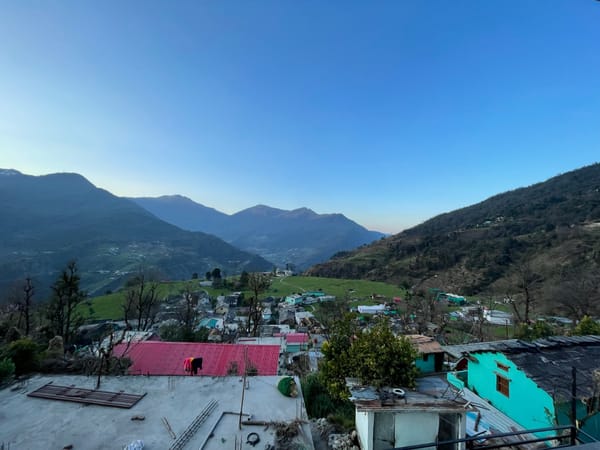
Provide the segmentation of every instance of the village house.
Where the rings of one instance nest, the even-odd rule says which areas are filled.
[[[444,351],[439,343],[432,337],[421,335],[406,335],[405,337],[411,342],[416,349],[418,353],[415,363],[421,374],[430,374],[436,372],[441,372],[443,368],[444,358]]]
[[[266,307],[265,309],[264,307],[261,313],[262,320],[265,322],[269,322],[272,318],[273,316],[272,311],[270,307]]]
[[[295,326],[296,323],[295,318],[295,311],[296,313],[295,307],[282,307],[280,304],[278,312],[279,313],[278,322],[279,325],[287,325],[291,327]]]
[[[284,341],[285,345],[285,351],[288,353],[296,353],[308,350],[309,338],[308,333],[303,333],[293,332],[284,334],[282,333],[273,335],[281,337]]]
[[[530,430],[561,425],[570,425],[572,421],[571,415],[572,383],[576,383],[575,396],[576,418],[579,429],[596,439],[600,439],[599,397],[600,393],[600,336],[586,336],[560,337],[556,336],[529,342],[514,339],[443,347],[448,355],[458,361],[456,371],[448,374],[448,380],[458,389],[467,388],[474,392],[525,428]]]
[[[303,296],[298,294],[293,294],[286,296],[284,300],[285,304],[289,305],[290,306],[294,306],[303,304]]]
[[[295,311],[294,315],[295,317],[295,321],[298,326],[307,326],[312,324],[315,322],[314,317],[314,316],[311,312],[307,311]]]
[[[362,450],[385,450],[413,445],[418,445],[442,441],[464,439],[466,435],[466,422],[467,402],[458,397],[446,386],[435,383],[429,383],[427,378],[418,379],[417,389],[387,388],[377,389],[371,386],[361,386],[356,379],[347,379],[347,385],[351,395],[350,400],[355,404],[355,421],[357,434]],[[463,443],[450,448],[465,448]]]

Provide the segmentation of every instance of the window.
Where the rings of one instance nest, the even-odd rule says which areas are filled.
[[[422,357],[423,361],[426,362],[428,361],[429,354],[423,354]]]
[[[509,397],[509,379],[497,374],[496,377],[496,390],[507,397]]]
[[[507,371],[509,370],[509,366],[503,364],[499,362],[496,362],[497,367],[502,370]]]

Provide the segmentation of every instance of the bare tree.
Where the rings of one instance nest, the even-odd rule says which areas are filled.
[[[130,288],[126,291],[125,300],[123,306],[125,323],[127,328],[133,328],[139,331],[146,331],[155,323],[160,301],[157,293],[158,283],[154,281],[147,281],[144,274],[140,272],[130,283]],[[130,325],[130,321],[135,321],[135,326]]]
[[[270,285],[271,280],[269,276],[262,273],[252,273],[248,275],[248,287],[253,291],[253,296],[250,300],[249,305],[249,311],[246,332],[250,335],[257,336],[262,317],[262,309],[259,297],[260,294],[267,290]]]
[[[23,286],[23,299],[20,305],[20,312],[24,322],[24,327],[25,335],[29,336],[30,332],[31,322],[32,300],[34,293],[34,287],[31,278],[27,277]]]
[[[534,271],[529,264],[523,264],[518,267],[518,270],[516,276],[517,284],[518,288],[522,291],[524,299],[524,317],[525,323],[529,323],[531,311],[535,304],[535,298],[534,294],[535,288],[542,282],[542,276]]]
[[[100,388],[102,375],[110,374],[119,375],[125,374],[131,362],[126,356],[132,348],[132,340],[127,338],[127,330],[116,331],[113,326],[110,326],[104,335],[94,346],[93,351],[94,357],[86,359],[86,363],[85,370],[87,374],[96,376],[96,389]],[[114,348],[120,344],[124,344],[124,348],[121,348],[117,357],[114,356]]]
[[[98,367],[96,385],[96,389],[100,388],[101,381],[101,377],[104,369],[110,365],[110,360],[112,357],[114,348],[117,344],[122,342],[124,340],[126,331],[124,329],[119,337],[115,338],[114,330],[112,327],[109,329],[108,340],[108,344],[105,346],[102,345],[105,340],[101,340],[98,350],[99,359],[98,363]]]
[[[531,264],[527,263],[523,263],[516,266],[512,274],[505,281],[500,284],[499,288],[503,293],[506,302],[510,304],[512,308],[518,323],[529,323],[531,314],[536,302],[537,291],[540,286],[543,279],[541,275],[535,271]]]
[[[573,273],[556,285],[547,293],[556,309],[570,318],[578,322],[585,316],[595,316],[599,312],[600,298],[600,280],[592,274]]]
[[[198,301],[198,294],[192,292],[190,285],[188,283],[182,293],[183,299],[183,304],[177,309],[177,315],[180,322],[183,326],[184,336],[189,338],[192,336],[196,322],[197,313],[195,307]]]
[[[434,292],[427,292],[422,289],[412,289],[406,292],[405,300],[407,305],[404,319],[405,323],[415,323],[418,333],[425,333],[427,330],[427,325],[431,322],[438,323],[442,321],[445,322],[443,304],[438,301]]]

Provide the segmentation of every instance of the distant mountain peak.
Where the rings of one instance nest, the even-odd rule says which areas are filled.
[[[317,214],[312,209],[305,207],[300,207],[302,208],[298,208],[291,211],[289,212],[298,213],[302,213],[313,214]]]
[[[22,175],[22,173],[16,170],[12,169],[4,169],[0,168],[0,176],[9,176]]]
[[[302,207],[292,210],[287,210],[276,208],[263,204],[259,204],[254,206],[240,211],[235,214],[250,214],[258,216],[280,216],[291,217],[314,216],[318,216],[318,214],[311,209],[306,207]]]
[[[315,262],[327,260],[330,256],[342,250],[352,249],[380,238],[382,234],[368,230],[340,214],[318,214],[308,207],[301,207],[290,211],[259,204],[230,215],[225,214],[185,200],[183,196],[132,199],[156,216],[183,229],[213,234],[238,247],[259,255],[279,266],[292,263],[298,268],[307,267]]]
[[[267,215],[271,215],[285,213],[286,211],[281,209],[275,208],[263,204],[259,204],[252,207],[239,211],[234,215],[246,214],[250,214],[259,216],[261,215],[265,216]]]
[[[157,197],[157,199],[162,200],[168,201],[189,202],[193,202],[193,200],[186,196],[179,194],[171,194],[169,195],[164,195]],[[146,198],[150,198],[152,197],[148,197]]]
[[[319,215],[311,209],[306,207],[302,207],[289,211],[288,210],[285,214],[286,217],[314,217]]]

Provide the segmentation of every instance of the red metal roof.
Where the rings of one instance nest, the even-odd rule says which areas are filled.
[[[184,359],[190,357],[203,357],[203,366],[198,375],[211,376],[226,376],[231,363],[236,361],[239,374],[243,374],[245,369],[245,353],[246,351],[248,360],[258,371],[258,375],[277,375],[280,347],[276,345],[255,345],[199,343],[150,341],[131,343],[127,349],[127,344],[120,344],[115,347],[113,355],[129,357],[133,362],[128,374],[135,375],[189,375],[184,370]]]

